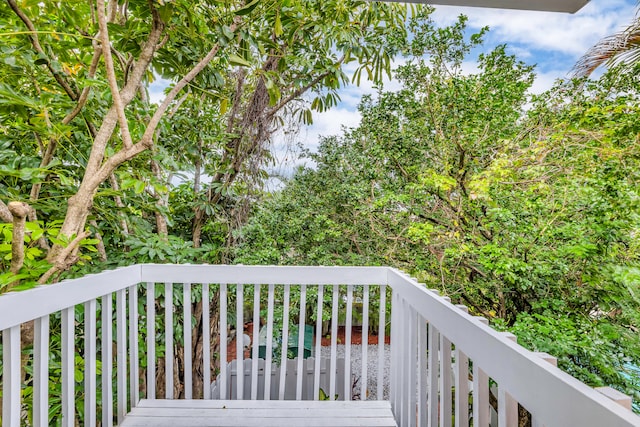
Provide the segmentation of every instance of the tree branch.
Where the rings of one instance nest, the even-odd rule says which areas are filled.
[[[106,16],[105,15],[105,5],[104,0],[97,0],[97,13],[102,49],[105,65],[107,78],[110,88],[113,100],[113,104],[117,113],[124,147],[127,149],[133,145],[130,133],[123,103],[118,85],[112,56]]]
[[[0,201],[0,219],[2,222],[9,223],[13,222],[13,216],[6,204],[1,200]]]
[[[54,264],[38,281],[39,284],[45,284],[53,274],[66,270],[75,263],[76,259],[74,258],[69,259],[71,254],[81,242],[91,234],[89,231],[83,231],[74,239],[60,252]]]
[[[58,83],[72,100],[76,101],[79,98],[77,94],[63,76],[58,72],[54,70],[48,57],[40,44],[36,29],[34,25],[27,15],[22,11],[14,0],[6,0],[9,6],[25,25],[30,32],[29,37],[34,48],[39,55],[46,59],[46,65],[53,76]]]
[[[333,72],[331,71],[327,71],[319,75],[306,85],[302,87],[295,90],[285,98],[281,99],[280,103],[270,110],[266,115],[267,118],[271,118],[280,110],[290,102],[305,93],[316,85],[325,78]],[[340,66],[346,58],[345,54],[337,61],[336,66]]]
[[[24,242],[26,219],[31,207],[27,203],[14,201],[9,203],[8,208],[13,217],[12,255],[10,269],[11,273],[17,274],[22,267],[24,262]]]

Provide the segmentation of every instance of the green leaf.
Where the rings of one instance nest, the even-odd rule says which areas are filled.
[[[280,16],[280,13],[276,13],[274,29],[274,33],[276,37],[280,37],[284,32]]]
[[[251,63],[237,55],[233,54],[231,54],[228,59],[230,64],[236,66],[250,67]]]
[[[235,14],[239,16],[244,16],[252,12],[261,0],[253,0],[247,4],[243,7],[235,11]]]

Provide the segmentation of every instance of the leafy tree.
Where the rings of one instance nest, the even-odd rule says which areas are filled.
[[[415,37],[405,48],[413,57],[395,73],[404,86],[399,92],[380,92],[376,99],[364,98],[360,106],[362,121],[359,127],[323,141],[312,168],[300,170],[286,188],[261,207],[243,232],[238,252],[239,262],[389,264],[407,270],[427,284],[470,306],[471,311],[489,317],[496,326],[513,330],[527,346],[557,355],[563,368],[593,385],[609,384],[636,396],[638,379],[632,368],[640,359],[636,331],[638,327],[637,283],[639,210],[638,205],[638,81],[632,76],[622,79],[608,75],[599,81],[576,89],[561,86],[533,100],[526,95],[533,78],[532,68],[514,59],[502,46],[480,56],[476,74],[462,73],[462,62],[481,41],[482,32],[465,40],[464,18],[456,25],[438,30],[427,20],[409,22]]]

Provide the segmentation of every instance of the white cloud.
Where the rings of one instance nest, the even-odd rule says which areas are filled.
[[[433,16],[434,20],[441,25],[452,24],[459,14],[466,14],[469,19],[468,23],[470,27],[478,29],[488,25],[491,30],[489,38],[503,42],[523,44],[530,49],[558,52],[575,57],[580,55],[601,38],[624,27],[634,15],[634,0],[593,0],[575,15],[543,12],[517,11],[439,6]]]

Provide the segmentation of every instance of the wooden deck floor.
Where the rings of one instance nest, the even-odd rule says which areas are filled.
[[[126,417],[121,427],[157,426],[186,427],[296,427],[300,426],[311,427],[397,427],[388,401],[245,401],[237,400],[142,400]]]

